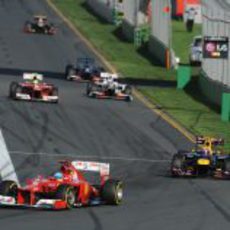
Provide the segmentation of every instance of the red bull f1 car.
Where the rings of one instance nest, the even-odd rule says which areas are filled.
[[[57,30],[52,23],[48,23],[48,21],[47,16],[41,15],[36,15],[34,16],[34,20],[33,22],[27,21],[24,26],[24,32],[29,33],[38,33],[50,35],[54,35],[57,31]]]
[[[217,178],[221,178],[225,179],[230,178],[230,154],[224,154],[223,150],[217,146],[223,146],[224,142],[223,139],[219,139],[207,137],[200,136],[196,138],[196,143],[195,148],[191,151],[178,151],[173,157],[171,163],[171,175],[175,177],[185,176],[189,177],[200,176],[211,176]]]
[[[39,101],[47,102],[58,103],[59,98],[58,95],[58,90],[54,85],[43,82],[42,83],[43,77],[43,75],[36,73],[24,73],[23,76],[24,82],[11,82],[9,89],[9,97],[15,100]]]
[[[94,59],[86,57],[82,57],[84,58],[78,58],[77,60],[76,67],[75,67],[71,64],[72,65],[67,65],[65,71],[65,76],[66,80],[72,80],[80,82],[84,82],[98,80],[100,77],[101,72],[104,70],[103,68],[96,65]]]
[[[0,183],[0,206],[19,206],[46,209],[52,209],[56,210],[69,209],[76,207],[105,204],[112,205],[117,205],[121,204],[123,196],[123,183],[119,180],[110,179],[110,165],[106,163],[83,161],[71,161],[65,160],[60,162],[61,165],[59,170],[52,176],[47,177],[39,176],[33,179],[28,179],[25,186],[19,186],[16,182],[7,180]],[[85,178],[83,173],[87,171],[100,173],[100,182],[97,184],[90,184]]]

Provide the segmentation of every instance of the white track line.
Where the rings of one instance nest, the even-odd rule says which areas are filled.
[[[0,131],[0,174],[3,180],[12,180],[18,183],[20,183],[19,182],[14,166],[10,157],[10,155],[7,148],[3,134],[1,128]]]
[[[105,160],[111,160],[128,161],[133,161],[151,163],[167,163],[171,161],[166,159],[167,160],[159,159],[160,160],[142,158],[133,158],[117,157],[104,156],[86,155],[66,154],[47,153],[43,153],[41,152],[37,153],[33,153],[20,151],[10,151],[10,154],[26,155],[28,156],[33,155],[37,155],[49,157],[69,157],[85,159],[91,158],[95,158]]]

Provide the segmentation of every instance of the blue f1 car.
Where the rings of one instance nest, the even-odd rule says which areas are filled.
[[[171,163],[171,175],[175,177],[192,176],[211,176],[217,178],[221,178],[225,179],[230,178],[230,155],[224,153],[219,147],[224,145],[224,139],[219,139],[207,137],[200,136],[196,138],[196,143],[195,148],[191,151],[178,151],[178,153],[174,154]]]
[[[95,77],[96,78],[100,78],[100,74],[104,71],[103,67],[100,67],[95,64],[95,60],[91,58],[85,57],[81,57],[83,58],[77,58],[77,60],[76,67],[75,67],[71,64],[72,65],[67,65],[65,69],[65,76],[66,80],[73,80],[81,82],[88,81],[93,81]]]

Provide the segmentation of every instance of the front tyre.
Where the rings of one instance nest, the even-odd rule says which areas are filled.
[[[89,96],[90,96],[91,90],[92,92],[93,84],[90,82],[87,83],[86,91],[86,95]]]
[[[9,97],[13,99],[17,98],[16,97],[16,90],[18,86],[18,83],[16,82],[11,82],[9,89]]]
[[[54,87],[52,91],[52,96],[57,96],[58,99],[60,97],[57,95],[59,95],[58,92],[58,88],[56,87]],[[58,103],[59,101],[59,99],[55,100],[54,103]]]
[[[0,195],[7,196],[9,196],[15,198],[15,200],[17,200],[18,186],[16,182],[9,180],[4,180],[6,181],[2,181],[0,184]]]
[[[60,185],[57,190],[56,193],[56,197],[54,198],[59,199],[66,202],[66,206],[68,210],[69,209],[73,208],[76,202],[76,193],[75,189],[71,186],[67,185]]]
[[[73,80],[73,77],[71,76],[74,76],[76,71],[75,70],[73,65],[67,65],[65,69],[65,76],[66,80]]]
[[[123,199],[123,183],[121,181],[117,180],[110,179],[106,181],[102,189],[102,199],[108,204],[113,205],[117,205],[121,204],[121,203]]]
[[[230,173],[230,159],[228,158],[226,159],[225,160],[223,166],[224,171]]]

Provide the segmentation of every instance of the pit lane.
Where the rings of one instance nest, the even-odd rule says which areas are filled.
[[[0,0],[0,7],[0,51],[0,125],[20,181],[40,173],[52,171],[53,164],[56,160],[65,157],[88,157],[92,160],[100,160],[111,163],[112,175],[125,181],[125,199],[123,205],[116,207],[107,206],[82,208],[70,211],[58,212],[37,211],[28,209],[0,209],[0,226],[1,230],[21,229],[25,230],[34,229],[54,230],[61,229],[94,229],[98,230],[107,229],[134,229],[168,229],[226,229],[229,225],[230,217],[229,182],[204,179],[191,180],[170,178],[168,172],[168,160],[177,149],[185,149],[191,144],[184,137],[137,100],[132,103],[104,100],[106,101],[90,99],[85,96],[85,85],[64,81],[63,72],[66,64],[75,60],[77,56],[87,55],[94,56],[84,45],[49,8],[43,0]],[[12,101],[7,98],[9,83],[14,80],[21,80],[21,73],[31,71],[38,71],[45,74],[45,79],[59,87],[60,101],[59,105]],[[59,28],[58,34],[54,37],[38,35],[30,35],[22,33],[22,28],[25,21],[32,18],[33,13],[46,13]],[[138,159],[132,161],[126,159]]]

